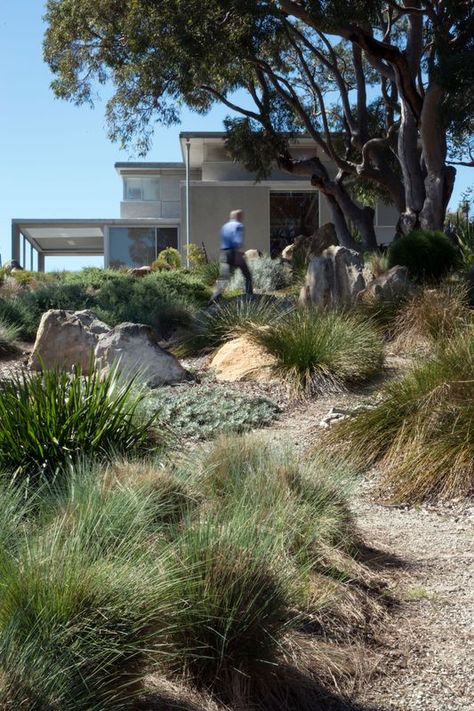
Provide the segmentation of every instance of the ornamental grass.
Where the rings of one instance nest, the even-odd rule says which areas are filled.
[[[276,358],[275,372],[295,391],[309,395],[344,388],[348,383],[366,380],[375,374],[383,365],[383,346],[381,338],[369,322],[363,320],[349,313],[332,310],[322,311],[307,309],[300,309],[284,315],[264,326],[250,328],[249,334],[253,341],[264,348]]]
[[[472,330],[468,330],[458,338],[439,344],[434,354],[427,360],[419,362],[409,373],[398,380],[390,382],[383,389],[381,402],[374,407],[333,427],[330,437],[332,443],[343,441],[347,450],[367,467],[379,463],[383,473],[381,488],[385,496],[394,502],[419,503],[423,501],[466,496],[474,491],[474,336]]]

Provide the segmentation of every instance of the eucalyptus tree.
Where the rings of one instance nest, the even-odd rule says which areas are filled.
[[[141,153],[147,151],[156,122],[167,125],[178,122],[183,104],[205,114],[216,102],[227,106],[234,114],[226,120],[228,150],[260,178],[266,176],[275,162],[290,173],[305,175],[328,199],[341,243],[354,247],[350,226],[357,228],[364,250],[376,247],[372,202],[374,194],[394,203],[400,214],[400,229],[406,232],[417,226],[441,228],[454,182],[455,168],[447,163],[449,136],[453,138],[457,158],[464,163],[465,138],[472,123],[472,9],[468,0],[244,0],[48,0],[46,18],[45,57],[55,76],[52,86],[57,96],[81,103],[94,101],[97,84],[111,82],[115,90],[106,108],[111,138],[126,145],[135,140]],[[292,152],[293,139],[304,133],[310,135],[318,148],[314,155],[301,159]],[[328,157],[336,171],[328,169]]]

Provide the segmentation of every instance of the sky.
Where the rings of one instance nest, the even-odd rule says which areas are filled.
[[[143,159],[110,142],[107,136],[104,114],[104,103],[97,102],[94,109],[55,99],[50,86],[52,76],[42,57],[44,1],[40,0],[3,0],[0,21],[0,96],[2,100],[0,106],[0,256],[2,263],[11,258],[11,218],[119,218],[122,190],[121,181],[114,168],[114,162]],[[179,131],[217,131],[223,129],[222,123],[229,110],[217,107],[204,117],[188,111],[183,112],[181,124],[170,128],[157,127],[153,146],[145,160],[153,161],[182,161],[178,139]],[[74,269],[89,265],[101,266],[104,259],[91,257],[81,258],[51,257],[46,260],[46,269]],[[450,206],[456,206],[463,191],[474,182],[474,171],[460,167]]]

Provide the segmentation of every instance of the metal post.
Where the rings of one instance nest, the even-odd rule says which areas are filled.
[[[30,244],[30,270],[32,273],[34,269],[33,260],[33,247],[31,243]]]
[[[21,258],[20,251],[20,229],[18,224],[12,221],[12,232],[11,255],[11,259],[20,262]]]
[[[24,235],[23,236],[23,259],[21,263],[24,269],[26,269],[26,239]]]
[[[40,252],[38,252],[38,272],[44,272],[45,270],[45,257],[44,253]]]
[[[190,218],[190,148],[191,146],[189,137],[186,142],[186,266],[189,267],[189,249],[191,233]]]

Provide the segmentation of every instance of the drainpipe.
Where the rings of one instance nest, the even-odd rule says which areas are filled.
[[[189,138],[186,141],[186,266],[189,267],[189,249],[191,228],[190,223],[190,148],[191,146]]]

